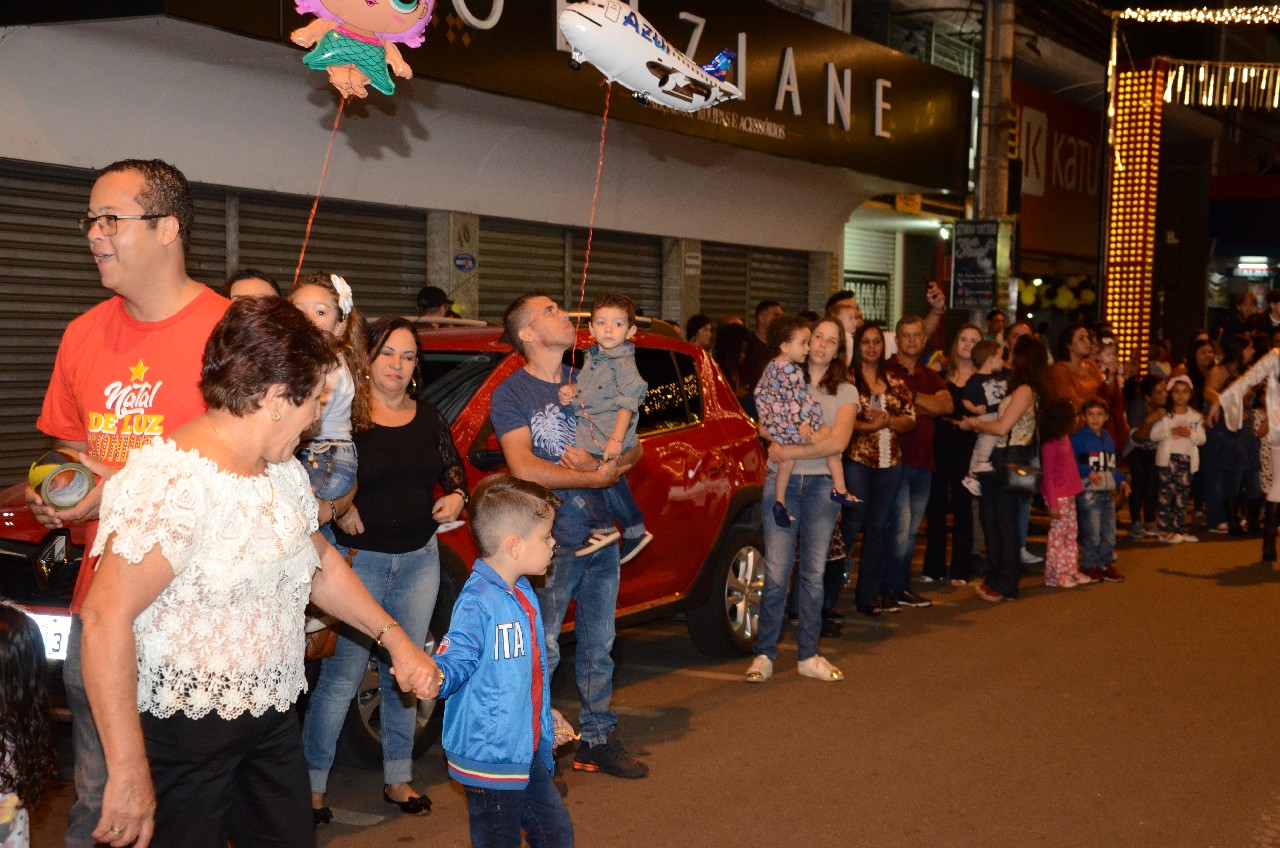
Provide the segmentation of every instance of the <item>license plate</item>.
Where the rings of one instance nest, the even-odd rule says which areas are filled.
[[[50,660],[65,660],[71,624],[71,616],[60,616],[32,613],[27,613],[38,625],[41,631],[45,647],[46,657]]]

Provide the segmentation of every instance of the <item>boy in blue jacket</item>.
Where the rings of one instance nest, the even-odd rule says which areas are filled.
[[[573,844],[573,826],[551,778],[554,746],[573,737],[573,729],[550,704],[549,682],[543,650],[545,641],[539,604],[527,576],[546,574],[555,548],[551,527],[560,499],[542,486],[503,474],[486,479],[476,490],[471,510],[471,530],[480,555],[453,608],[451,629],[442,640],[435,658],[441,673],[440,699],[446,698],[442,739],[451,776],[464,786],[469,804],[471,840],[474,848],[521,848],[523,828],[532,848],[567,848]]]
[[[1116,446],[1106,427],[1109,411],[1106,401],[1096,397],[1084,402],[1081,412],[1085,425],[1072,435],[1071,442],[1084,487],[1083,493],[1076,495],[1081,556],[1081,571],[1096,581],[1121,582],[1125,577],[1114,567],[1116,536],[1115,492],[1118,488],[1125,497],[1129,492],[1129,485],[1118,469]]]

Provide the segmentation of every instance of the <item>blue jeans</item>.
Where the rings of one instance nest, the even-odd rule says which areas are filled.
[[[880,604],[889,526],[893,507],[903,476],[903,467],[901,463],[885,468],[874,468],[852,460],[845,460],[845,474],[848,491],[864,502],[861,510],[846,512],[841,527],[846,547],[852,558],[853,544],[860,529],[864,532],[859,556],[858,575],[855,598],[859,606],[874,606]]]
[[[298,451],[298,456],[307,474],[314,493],[320,499],[333,500],[341,497],[351,490],[355,484],[358,464],[356,448],[352,442],[348,441],[319,441],[307,443]]]
[[[72,736],[74,756],[74,771],[75,801],[68,814],[68,826],[63,841],[64,848],[94,848],[98,843],[91,835],[101,817],[103,793],[107,778],[105,757],[84,687],[81,662],[82,621],[79,615],[73,615],[63,671],[63,677],[66,695],[72,718]]]
[[[1083,569],[1106,569],[1111,563],[1116,542],[1116,514],[1112,491],[1089,491],[1076,496],[1080,546]]]
[[[367,669],[374,639],[347,627],[342,627],[334,655],[322,661],[320,677],[311,696],[303,731],[303,744],[313,793],[325,792],[337,742],[351,702]],[[425,643],[440,583],[440,562],[437,537],[433,536],[423,548],[408,553],[392,554],[358,549],[351,567],[371,595],[417,646]],[[412,780],[413,744],[417,723],[417,701],[411,693],[402,693],[390,672],[388,655],[378,648],[380,703],[379,711],[385,784],[404,783]],[[339,546],[338,551],[346,556],[349,550]]]
[[[641,538],[645,533],[644,516],[638,505],[624,475],[617,483],[603,490],[605,503],[613,519],[607,526],[611,528],[615,522],[621,529],[624,538]]]
[[[551,774],[538,763],[536,753],[528,785],[524,790],[501,790],[464,786],[469,809],[471,841],[473,848],[519,848],[523,843],[521,834],[522,828],[531,848],[570,848],[574,843],[572,822],[551,779]]]
[[[765,551],[765,574],[759,616],[758,638],[753,652],[775,661],[777,643],[783,626],[788,589],[798,546],[799,568],[795,591],[798,620],[797,637],[799,660],[803,661],[818,653],[817,642],[820,630],[823,601],[823,579],[828,552],[840,507],[830,499],[832,480],[830,475],[793,475],[789,481],[785,495],[789,511],[798,518],[787,528],[778,527],[769,510],[764,510],[762,522]],[[769,464],[763,491],[770,493],[775,492],[777,465]]]
[[[586,556],[574,556],[582,538],[567,544],[557,532],[558,548],[543,586],[537,589],[545,631],[547,673],[553,676],[560,659],[559,636],[570,601],[576,601],[574,628],[577,684],[581,700],[579,719],[582,740],[589,745],[603,744],[617,724],[617,717],[610,709],[613,685],[614,664],[611,654],[615,636],[615,614],[619,584],[619,548],[612,544]]]
[[[930,497],[933,473],[931,469],[904,466],[903,476],[892,508],[889,549],[882,587],[900,593],[908,589],[910,568],[915,549],[916,540]]]

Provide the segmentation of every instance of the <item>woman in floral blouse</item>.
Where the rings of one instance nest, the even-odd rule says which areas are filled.
[[[842,529],[846,546],[852,555],[854,541],[859,530],[863,531],[856,591],[856,609],[864,615],[878,615],[881,610],[880,588],[891,508],[903,476],[898,435],[916,427],[912,393],[902,380],[886,372],[884,364],[884,335],[878,327],[863,324],[855,336],[852,366],[853,378],[861,400],[861,407],[854,424],[854,435],[846,456],[845,476],[849,492],[864,502],[862,509],[846,511]],[[896,604],[887,611],[898,612]]]

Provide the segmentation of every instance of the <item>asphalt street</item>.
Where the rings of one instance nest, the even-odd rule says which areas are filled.
[[[798,677],[793,634],[785,633],[774,678],[759,686],[742,682],[748,659],[712,660],[696,653],[677,618],[623,630],[618,637],[615,703],[625,744],[651,765],[651,776],[635,782],[570,770],[568,805],[581,846],[615,846],[1088,846],[1280,846],[1280,689],[1275,671],[1280,632],[1280,569],[1259,564],[1257,539],[1166,545],[1126,542],[1121,532],[1123,583],[1050,590],[1028,576],[1021,600],[992,605],[976,598],[971,588],[918,588],[936,602],[932,608],[847,623],[842,636],[822,640],[822,650],[847,676],[840,684]],[[465,797],[448,779],[437,748],[418,762],[417,785],[435,800],[428,817],[407,818],[380,799],[380,773],[338,768],[330,785],[336,822],[319,830],[317,844],[334,848],[395,845],[462,846],[469,844]],[[57,846],[71,791],[61,782],[36,812],[35,846]],[[553,699],[572,721],[578,708],[569,664],[556,678]]]

